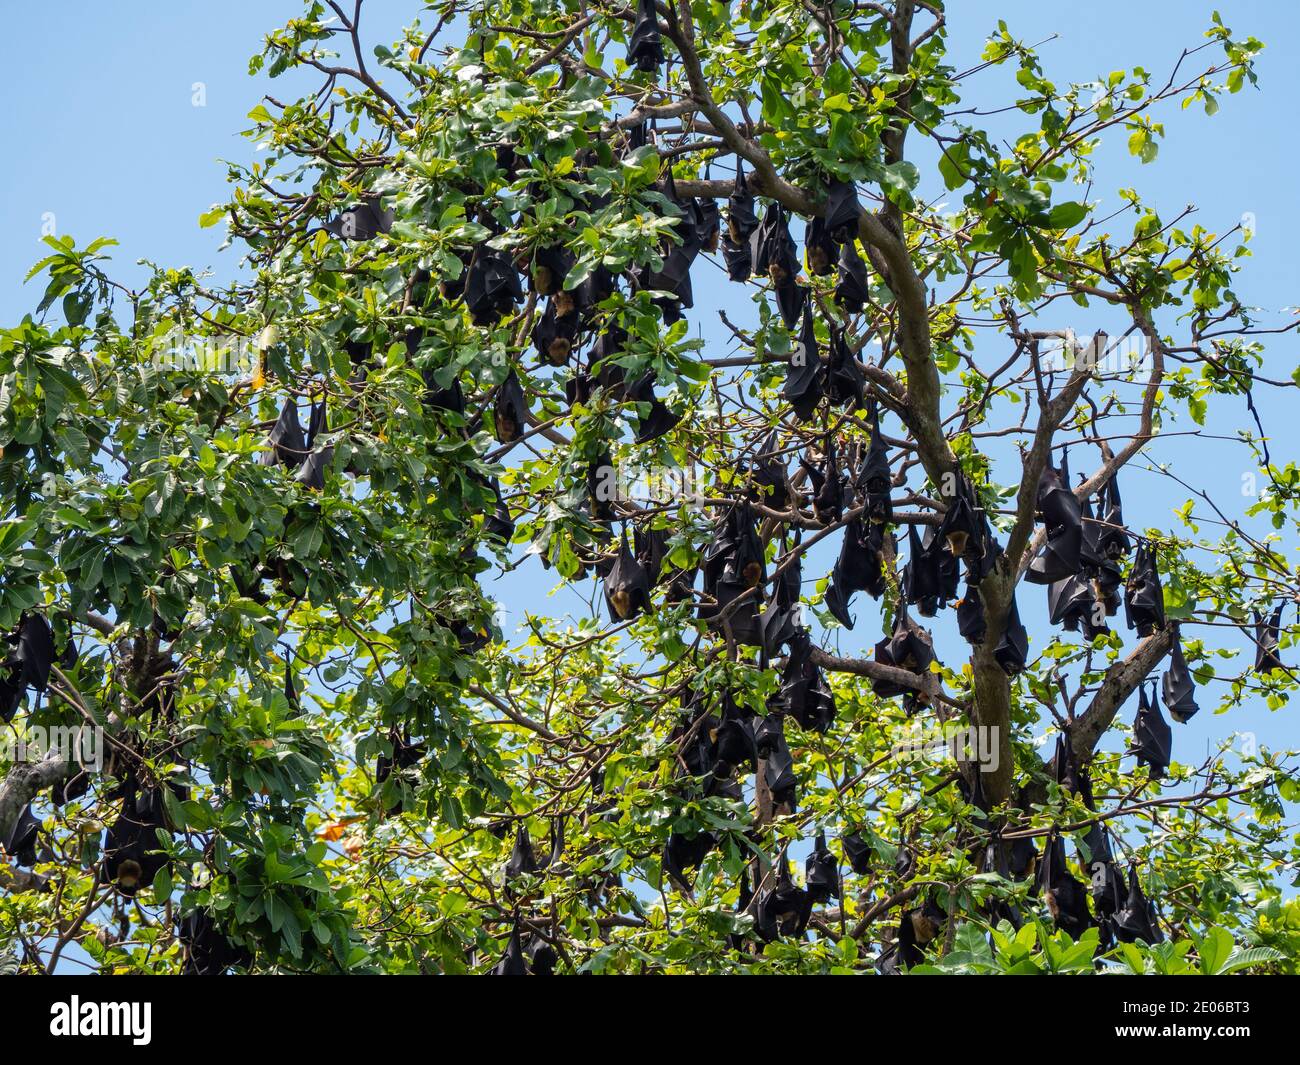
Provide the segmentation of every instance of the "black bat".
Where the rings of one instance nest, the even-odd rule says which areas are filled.
[[[812,486],[812,506],[815,517],[826,526],[839,521],[845,505],[846,483],[838,464],[837,451],[833,438],[828,435],[824,443],[821,463],[814,463],[805,458],[800,460],[800,465],[808,475]]]
[[[805,884],[811,903],[821,903],[840,898],[841,888],[841,879],[836,858],[827,846],[824,831],[819,830],[816,835],[813,850],[805,861]]]
[[[749,471],[756,500],[777,507],[784,503],[788,495],[789,477],[787,463],[781,452],[778,429],[774,428],[763,441],[755,455]]]
[[[327,406],[323,397],[311,405],[305,443],[308,450],[313,449],[319,438],[328,431]]]
[[[1275,670],[1286,669],[1279,656],[1281,621],[1285,602],[1279,602],[1271,615],[1266,618],[1258,612],[1254,612],[1255,628],[1256,657],[1254,670],[1257,674],[1266,675]]]
[[[507,545],[514,536],[515,525],[501,491],[500,484],[495,477],[486,483],[495,497],[491,512],[485,515],[483,529],[485,536]]]
[[[728,200],[727,219],[727,239],[735,245],[748,245],[750,238],[761,227],[755,211],[755,199],[749,191],[743,168],[738,164],[733,190]]]
[[[681,885],[689,890],[690,884],[687,874],[698,867],[718,843],[716,836],[708,832],[701,832],[691,838],[682,833],[673,832],[668,838],[663,851],[662,864],[664,872]]]
[[[37,859],[36,850],[41,822],[33,813],[29,804],[22,809],[15,821],[7,838],[0,841],[6,854],[14,858],[17,865],[24,867],[32,867]]]
[[[515,879],[521,876],[536,873],[539,867],[526,826],[521,823],[517,830],[516,839],[505,867],[505,876],[507,881]]]
[[[554,948],[541,937],[535,935],[530,938],[529,945],[524,949],[528,958],[530,975],[548,976],[554,974],[554,969],[559,960],[558,954]]]
[[[899,926],[895,947],[891,957],[892,971],[897,972],[899,966],[910,968],[924,962],[924,949],[936,939],[947,920],[948,914],[940,907],[928,899],[922,905],[904,913]]]
[[[934,658],[932,643],[911,623],[904,604],[900,603],[896,609],[894,626],[891,634],[877,643],[874,649],[874,657],[877,662],[924,676]],[[873,679],[870,684],[874,693],[882,697],[905,696],[903,709],[910,714],[917,712],[925,697],[909,686],[891,680]]]
[[[1186,723],[1197,713],[1199,708],[1195,700],[1195,685],[1183,653],[1180,636],[1176,631],[1174,638],[1169,668],[1164,674],[1162,680],[1162,697],[1166,708],[1174,720],[1180,723]]]
[[[1113,561],[1126,556],[1131,548],[1131,543],[1125,526],[1119,489],[1116,473],[1112,475],[1099,492],[1099,509],[1103,523],[1098,536],[1098,548],[1105,556]]]
[[[870,843],[857,831],[841,836],[841,844],[845,860],[855,874],[860,875],[868,875],[872,870],[873,851]]]
[[[427,752],[423,744],[412,743],[407,733],[394,727],[389,733],[388,740],[392,750],[391,754],[381,752],[377,755],[375,773],[376,786],[381,786],[395,773],[400,773],[418,764]],[[388,807],[386,812],[390,817],[399,813],[403,810],[403,801],[399,794],[397,801]]]
[[[860,219],[864,212],[853,184],[845,181],[834,180],[829,183],[825,206],[825,225],[830,238],[837,243],[844,244],[851,242],[857,237]]]
[[[616,485],[613,481],[615,471],[611,454],[606,448],[588,465],[586,478],[591,515],[596,521],[609,522],[614,520],[613,500],[616,493]]]
[[[654,393],[655,374],[650,371],[626,390],[626,400],[640,404],[648,404],[649,409],[645,415],[640,418],[634,442],[638,444],[646,443],[665,434],[680,422],[682,416],[671,411]]]
[[[887,531],[883,523],[858,521],[850,523],[846,529],[845,542],[840,558],[844,577],[851,580],[855,589],[867,592],[873,598],[878,600],[889,588],[885,576],[885,549],[887,539],[892,553],[896,548],[896,540],[892,532]],[[852,542],[856,566],[849,565],[844,553]]]
[[[917,607],[922,616],[932,617],[948,599],[956,597],[960,579],[960,567],[957,559],[948,552],[945,542],[935,532],[934,528],[927,528],[923,539],[916,524],[908,524],[909,557],[903,571],[902,584],[905,601]]]
[[[816,276],[829,276],[834,270],[837,258],[837,249],[835,241],[829,235],[824,219],[815,216],[807,225],[805,231],[805,259],[809,272]]]
[[[664,63],[665,57],[655,7],[654,0],[638,0],[637,11],[632,33],[628,41],[627,61],[629,66],[643,72],[655,71]]]
[[[503,443],[514,442],[522,436],[528,423],[528,407],[520,381],[513,367],[495,393],[493,409],[493,420],[496,439]]]
[[[1065,578],[1050,585],[1048,591],[1049,621],[1054,625],[1061,625],[1068,631],[1078,631],[1082,624],[1089,641],[1095,633],[1094,620],[1096,601],[1091,582],[1084,576],[1077,575]]]
[[[0,664],[0,721],[7,723],[13,718],[25,689],[29,687],[42,693],[48,688],[48,679],[55,660],[55,649],[53,633],[46,619],[40,614],[27,612],[22,615],[16,628],[6,638],[12,649]],[[71,667],[64,661],[64,668]]]
[[[516,922],[511,932],[505,952],[496,965],[489,971],[487,975],[528,975],[528,970],[523,951],[518,923]]]
[[[848,240],[840,248],[839,253],[837,277],[834,289],[834,298],[847,314],[857,314],[862,312],[870,297],[870,281],[866,264],[858,253],[854,242]]]
[[[485,244],[474,253],[464,275],[463,299],[475,325],[482,327],[494,325],[525,298],[518,272],[505,253],[492,249]]]
[[[693,289],[690,276],[690,270],[702,247],[698,230],[688,216],[685,224],[679,228],[683,238],[681,243],[674,244],[663,257],[661,270],[653,271],[648,268],[640,268],[631,274],[636,289],[645,289],[668,293],[672,298],[659,298],[654,302],[661,310],[666,324],[673,324],[682,317],[681,310],[693,307]]]
[[[577,310],[584,320],[590,322],[599,311],[602,303],[611,298],[618,289],[616,277],[610,269],[598,263],[572,292],[573,301]]]
[[[794,762],[784,733],[783,714],[777,713],[762,719],[755,732],[756,748],[764,760],[764,779],[775,806],[791,813],[796,811],[797,785]]]
[[[721,244],[729,278],[734,281],[747,281],[753,273],[754,253],[752,238],[760,224],[754,211],[755,201],[748,189],[743,169],[738,162],[734,188],[728,200],[726,236]]]
[[[604,593],[611,622],[616,623],[634,618],[650,609],[650,580],[646,571],[629,547],[626,530],[624,528],[617,557],[604,582]]]
[[[723,699],[722,712],[713,737],[715,745],[715,759],[714,772],[725,777],[738,770],[752,770],[756,768],[757,752],[753,714],[737,703],[728,692]]]
[[[235,967],[247,969],[252,963],[252,955],[247,949],[232,942],[222,931],[206,910],[198,908],[177,923],[177,938],[184,950],[183,975],[217,976]]]
[[[1117,564],[1100,547],[1102,524],[1094,519],[1090,502],[1085,501],[1081,507],[1083,534],[1080,553],[1082,569],[1080,574],[1057,583],[1049,588],[1049,608],[1053,624],[1062,624],[1069,631],[1082,631],[1086,639],[1091,640],[1110,631],[1105,619],[1117,614],[1120,603],[1120,589],[1124,581]]]
[[[291,396],[285,400],[278,417],[268,436],[269,450],[262,453],[260,460],[263,465],[281,464],[292,469],[297,469],[303,461],[307,454],[306,440],[294,398]]]
[[[460,415],[464,415],[466,408],[465,398],[458,376],[452,377],[450,384],[444,388],[437,383],[435,367],[426,365],[421,372],[424,389],[422,400],[430,408]],[[407,332],[408,353],[411,349],[411,338],[417,336],[417,330]]]
[[[1146,541],[1139,544],[1124,591],[1124,604],[1128,628],[1135,628],[1141,637],[1148,637],[1164,625],[1165,618],[1162,588],[1154,550]]]
[[[533,257],[530,274],[533,291],[539,296],[554,297],[562,292],[564,282],[575,262],[574,254],[561,244],[535,250]]]
[[[982,601],[976,586],[968,581],[963,597],[956,603],[956,612],[959,634],[972,646],[982,645],[987,631],[987,625]]]
[[[1022,880],[1035,876],[1038,864],[1038,852],[1032,838],[1019,838],[1012,841],[1008,856],[1008,867],[1012,880]]]
[[[325,486],[324,472],[332,463],[334,451],[333,445],[327,445],[310,452],[299,468],[294,479],[309,490],[322,491]]]
[[[158,872],[169,865],[169,857],[160,849],[159,832],[166,832],[168,828],[163,810],[161,792],[156,789],[138,789],[131,783],[119,817],[107,830],[103,850],[104,880],[115,883],[118,890],[126,896],[134,896],[140,888],[151,886]]]
[[[878,415],[873,405],[869,411],[871,430],[869,445],[857,478],[857,484],[868,519],[875,523],[886,523],[892,519],[892,504],[890,496],[892,485],[892,477],[888,457],[888,448],[880,432]]]
[[[777,593],[767,604],[761,613],[760,622],[763,649],[770,658],[779,654],[781,648],[792,640],[799,631],[796,625],[796,604],[789,604],[779,589]]]
[[[77,768],[70,777],[55,784],[50,790],[51,802],[57,807],[79,798],[88,792],[90,784],[90,774],[85,768]]]
[[[1104,920],[1112,917],[1124,902],[1126,891],[1124,876],[1113,856],[1105,829],[1101,828],[1097,849],[1092,850],[1088,867],[1091,881],[1091,893],[1097,914]]]
[[[950,504],[939,527],[939,534],[945,542],[951,556],[965,560],[970,573],[978,579],[984,575],[981,567],[989,542],[989,534],[983,513],[977,507],[973,491],[962,476],[956,496]]]
[[[1066,793],[1077,794],[1081,793],[1082,787],[1081,773],[1074,752],[1073,745],[1063,733],[1056,740],[1053,762],[1054,774],[1057,783]]]
[[[704,252],[711,254],[718,250],[721,233],[721,214],[716,202],[711,198],[691,199],[688,212],[695,229],[694,243]]]
[[[789,233],[788,220],[784,207],[776,202],[772,202],[766,211],[763,221],[755,233],[754,258],[755,272],[767,276],[778,290],[794,285],[798,274],[798,259],[795,244]]]
[[[722,252],[729,279],[733,281],[742,282],[748,280],[753,274],[753,255],[751,246],[749,241],[736,244],[724,239],[722,243]]]
[[[1138,877],[1136,863],[1131,863],[1129,871],[1129,888],[1124,904],[1115,911],[1112,924],[1115,935],[1121,942],[1130,943],[1140,940],[1150,946],[1163,941],[1163,934],[1159,928],[1154,907],[1144,894]]]
[[[1028,635],[1019,617],[1018,607],[1013,593],[1002,636],[994,652],[995,659],[1010,677],[1021,672],[1026,668],[1028,649]]]
[[[761,888],[754,901],[755,931],[764,941],[769,942],[782,937],[802,937],[806,929],[811,913],[812,900],[805,890],[796,886],[790,876],[789,863],[783,851],[777,863],[777,875],[771,886]]]
[[[832,402],[840,405],[851,404],[851,409],[859,409],[865,406],[865,398],[867,387],[865,375],[856,357],[847,344],[843,330],[831,328],[826,371],[827,390]]]
[[[644,569],[651,587],[658,584],[663,571],[663,566],[668,554],[668,530],[644,524],[634,526],[633,535],[633,546],[636,559]]]
[[[874,598],[879,598],[886,589],[883,561],[884,540],[886,533],[882,525],[872,522],[864,522],[859,516],[846,524],[840,553],[833,569],[824,601],[827,609],[847,628],[853,629],[854,620],[847,610],[854,591],[866,591]]]
[[[625,352],[629,337],[622,328],[611,324],[595,338],[589,357],[590,369],[595,375],[596,382],[601,388],[614,394],[621,395],[625,389],[625,368],[616,360]]]
[[[786,713],[795,719],[804,730],[826,732],[835,719],[837,708],[833,694],[819,668],[811,659],[811,642],[806,630],[800,630],[789,640],[789,654],[782,673],[781,684],[775,702]]]
[[[789,233],[787,218],[783,207],[773,202],[769,207],[762,224],[753,237],[753,269],[756,274],[765,275],[772,281],[779,312],[787,329],[793,328],[803,312],[807,301],[805,289],[797,284],[799,264],[795,245]]]
[[[1152,695],[1148,700],[1145,684],[1139,685],[1139,704],[1133,727],[1134,738],[1133,745],[1127,753],[1136,755],[1139,764],[1146,765],[1152,780],[1163,779],[1171,760],[1172,732],[1170,725],[1164,718],[1155,697],[1155,686],[1153,682]]]
[[[537,353],[554,367],[568,364],[577,339],[579,316],[575,314],[561,316],[558,312],[556,300],[551,300],[533,327],[530,339]]]
[[[1082,513],[1079,502],[1068,483],[1068,470],[1063,457],[1061,470],[1047,464],[1040,476],[1037,491],[1037,507],[1046,528],[1047,540],[1028,568],[1025,579],[1032,583],[1051,584],[1080,572],[1082,565],[1081,552],[1083,537]]]
[[[729,631],[732,638],[737,644],[761,648],[764,642],[760,614],[761,598],[753,591],[754,587],[741,578],[736,571],[729,568],[724,571],[715,589],[718,606],[715,627],[720,631]],[[732,608],[733,602],[743,597],[743,601]]]
[[[807,421],[812,418],[814,412],[824,395],[824,369],[819,353],[812,310],[810,303],[804,310],[798,343],[790,358],[783,394],[800,420]]]
[[[380,233],[388,233],[391,229],[394,219],[394,212],[390,209],[382,209],[379,197],[368,197],[362,202],[349,206],[336,217],[323,224],[325,230],[342,239],[361,242],[371,240]]]
[[[1056,926],[1077,940],[1094,923],[1087,904],[1088,888],[1069,871],[1064,843],[1058,831],[1054,829],[1045,846],[1037,873],[1037,887],[1041,892]]]

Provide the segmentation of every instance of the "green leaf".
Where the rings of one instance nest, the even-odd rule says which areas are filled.
[[[1048,217],[1048,228],[1055,229],[1069,229],[1081,222],[1087,217],[1088,211],[1086,204],[1075,202],[1064,202],[1053,206]]]

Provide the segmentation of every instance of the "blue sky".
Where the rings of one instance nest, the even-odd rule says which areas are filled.
[[[0,317],[11,324],[38,302],[40,287],[20,285],[27,268],[41,255],[40,234],[51,215],[59,234],[72,234],[83,245],[98,235],[114,236],[116,273],[130,284],[144,276],[135,259],[212,269],[226,278],[237,268],[236,252],[218,253],[222,229],[199,229],[197,215],[227,195],[223,159],[248,160],[253,144],[237,135],[264,91],[288,99],[293,87],[247,77],[247,63],[265,32],[302,11],[300,0],[226,0],[221,6],[176,0],[135,0],[130,4],[25,4],[8,14],[10,54],[0,72],[0,137],[10,163],[0,174]],[[1300,302],[1300,215],[1295,206],[1295,100],[1300,99],[1300,24],[1290,4],[1253,0],[1134,2],[1099,0],[1083,5],[957,0],[949,15],[951,60],[960,69],[977,63],[986,36],[1000,16],[1029,43],[1057,35],[1040,49],[1048,75],[1061,84],[1140,64],[1161,76],[1184,47],[1198,44],[1215,6],[1235,31],[1252,33],[1269,45],[1258,62],[1261,88],[1230,97],[1212,120],[1198,108],[1162,111],[1167,133],[1156,162],[1142,167],[1126,153],[1121,134],[1101,154],[1100,181],[1092,196],[1108,200],[1119,187],[1134,186],[1168,218],[1193,201],[1206,228],[1226,230],[1248,213],[1254,216],[1254,258],[1239,289],[1251,303],[1277,311]],[[1174,463],[1181,476],[1232,499],[1244,468],[1239,449],[1185,437],[1159,444],[1158,458]],[[1270,744],[1294,743],[1287,716],[1252,707],[1225,720],[1205,712],[1176,735],[1175,755],[1193,761],[1195,751],[1232,728],[1256,730]],[[1129,522],[1170,527],[1170,509],[1184,500],[1152,475],[1135,471],[1124,475]],[[558,612],[550,576],[532,561],[510,576],[510,603],[540,612]],[[718,270],[697,270],[695,314],[710,344],[722,344],[713,309],[737,298],[720,284]],[[411,0],[366,0],[370,41],[387,41],[419,6]],[[844,653],[866,655],[879,634],[873,605],[857,597],[858,629],[838,636]],[[1010,70],[975,80],[968,91],[978,104],[1002,104],[1017,95]],[[1288,337],[1271,344],[1269,371],[1285,378],[1296,364],[1294,340]],[[1286,425],[1291,397],[1260,396],[1265,424]],[[1026,589],[1021,600],[1027,623],[1041,615],[1040,589]],[[1227,411],[1229,429],[1248,424],[1242,407]],[[1275,452],[1284,456],[1294,448],[1294,435],[1275,440]],[[809,562],[805,577],[828,570],[830,557]],[[1088,332],[1102,321],[1052,322]],[[945,661],[963,656],[957,645],[940,644]],[[194,106],[196,83],[202,83],[204,106]],[[1003,350],[990,338],[989,358]]]

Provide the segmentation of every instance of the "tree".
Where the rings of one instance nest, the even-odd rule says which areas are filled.
[[[1172,425],[1233,433],[1258,389],[1294,389],[1300,375],[1265,371],[1262,323],[1236,285],[1249,234],[1164,218],[1129,190],[1114,210],[1091,198],[1097,144],[1119,136],[1144,160],[1158,151],[1162,108],[1218,102],[1253,81],[1258,42],[1215,22],[1165,77],[1121,70],[1100,86],[1054,85],[1034,51],[1000,24],[975,71],[949,66],[941,3],[886,3],[443,3],[392,47],[370,47],[357,4],[316,3],[268,39],[251,72],[321,75],[319,91],[253,108],[259,163],[230,168],[233,196],[200,219],[227,227],[247,269],[224,287],[188,270],[158,268],[140,292],[112,280],[105,248],[51,237],[40,306],[0,338],[1,629],[11,634],[2,691],[16,735],[94,724],[105,756],[85,772],[63,751],[3,763],[0,931],[25,969],[54,971],[76,944],[104,971],[981,971],[1294,969],[1300,914],[1278,880],[1297,855],[1284,804],[1297,798],[1291,754],[1221,748],[1198,767],[1171,759],[1168,720],[1290,696],[1299,469],[1275,460],[1259,418],[1238,439],[1264,490],[1234,509],[1161,458]],[[1005,140],[978,126],[962,96],[986,68],[1016,70],[1019,135]],[[1186,487],[1179,526],[1164,529],[1121,484],[1136,462]],[[588,609],[550,619],[508,591],[545,567]],[[693,291],[732,277],[718,345],[692,335]],[[503,630],[493,593],[524,621],[521,635]]]

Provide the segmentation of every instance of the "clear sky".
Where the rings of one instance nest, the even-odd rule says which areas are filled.
[[[236,252],[218,253],[222,228],[199,229],[197,215],[226,196],[224,159],[247,160],[254,146],[238,134],[263,91],[288,99],[293,87],[247,77],[247,59],[260,49],[262,34],[303,11],[301,0],[143,0],[114,4],[66,2],[15,5],[6,13],[8,53],[0,71],[0,133],[7,164],[0,172],[0,319],[10,325],[39,301],[40,287],[20,284],[28,267],[41,256],[41,227],[50,223],[83,245],[100,234],[117,238],[116,271],[128,284],[143,277],[137,258],[211,269],[228,278],[237,267]],[[1300,214],[1295,199],[1296,100],[1300,100],[1300,23],[1293,3],[1271,0],[1094,0],[1090,4],[957,0],[949,4],[951,61],[960,69],[977,63],[987,34],[1001,17],[1024,41],[1039,42],[1047,74],[1061,84],[1140,64],[1160,76],[1185,46],[1197,45],[1216,5],[1227,24],[1268,44],[1258,63],[1261,88],[1226,98],[1220,114],[1208,120],[1199,109],[1162,111],[1167,134],[1156,162],[1141,167],[1122,149],[1104,152],[1097,199],[1133,185],[1167,217],[1195,202],[1202,225],[1222,232],[1250,213],[1256,234],[1248,278],[1237,286],[1250,303],[1279,312],[1300,302]],[[1234,728],[1255,730],[1270,744],[1294,744],[1293,706],[1275,715],[1255,706],[1226,720],[1205,712],[1175,735],[1175,756],[1191,762],[1206,743]],[[1244,466],[1239,449],[1188,438],[1160,444],[1159,458],[1173,462],[1183,477],[1231,497]],[[1170,525],[1170,508],[1179,503],[1151,474],[1125,474],[1127,516],[1134,525]],[[539,612],[557,611],[551,577],[532,561],[510,576],[510,603]],[[695,313],[707,340],[721,342],[713,309],[736,294],[723,292],[719,270],[697,269]],[[414,0],[366,0],[370,41],[387,41],[420,5]],[[879,635],[874,606],[860,594],[854,603],[859,626],[838,638],[843,652],[865,656]],[[1293,456],[1297,435],[1285,432],[1294,396],[1261,400],[1264,423],[1284,427],[1273,446],[1278,456]],[[976,81],[975,102],[1003,104],[1018,95],[1010,70]],[[1287,377],[1296,364],[1296,341],[1288,336],[1270,346],[1270,376]],[[1032,633],[1042,613],[1041,589],[1025,589],[1021,604]],[[804,576],[823,575],[830,557],[809,563]],[[945,641],[940,656],[953,662],[965,652]],[[1063,322],[1087,332],[1101,322]],[[1249,425],[1242,405],[1230,425]]]

